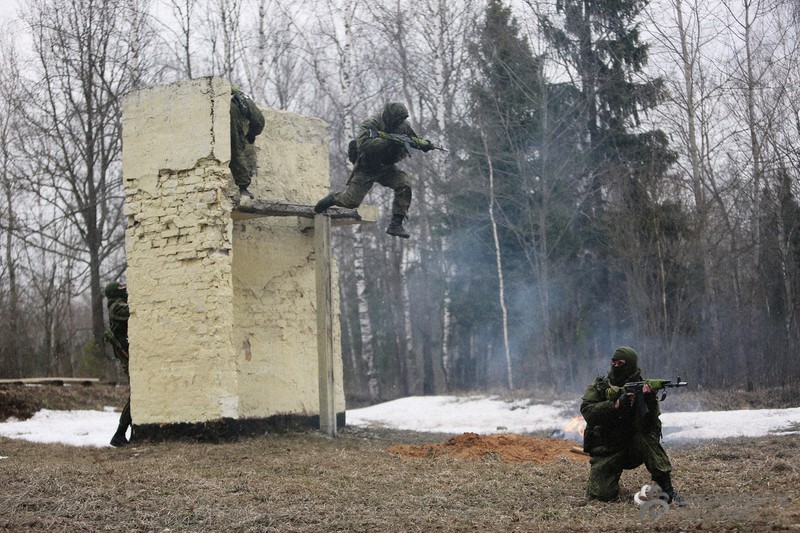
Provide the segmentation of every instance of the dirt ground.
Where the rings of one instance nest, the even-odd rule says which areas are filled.
[[[498,460],[509,463],[524,462],[539,464],[564,460],[587,463],[589,457],[579,451],[579,443],[568,440],[511,434],[479,435],[475,433],[466,433],[449,438],[442,443],[413,445],[407,444],[399,444],[387,448],[388,453],[411,459],[429,459],[448,457],[466,461],[485,460]]]
[[[100,449],[38,444],[0,437],[0,531],[262,531],[267,532],[480,531],[571,532],[664,531],[800,531],[800,436],[789,434],[752,439],[733,439],[667,447],[675,469],[674,482],[688,503],[657,518],[640,517],[631,497],[649,478],[642,467],[623,474],[621,501],[611,503],[587,502],[584,493],[588,465],[583,457],[570,451],[573,442],[557,442],[535,435],[438,435],[386,430],[369,430],[346,427],[335,440],[314,432],[270,434],[223,444],[172,442]],[[0,394],[0,405],[10,399]]]

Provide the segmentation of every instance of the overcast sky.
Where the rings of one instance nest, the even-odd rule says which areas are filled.
[[[14,17],[15,12],[17,11],[17,7],[18,3],[17,0],[0,0],[0,20],[5,21]]]

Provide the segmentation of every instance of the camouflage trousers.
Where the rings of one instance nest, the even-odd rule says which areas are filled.
[[[132,420],[130,406],[130,397],[129,397],[121,413],[118,425],[118,428],[116,433],[124,437],[127,430],[132,424]]]
[[[391,165],[376,169],[363,170],[357,168],[349,181],[345,190],[334,195],[334,205],[352,209],[357,208],[375,183],[394,190],[394,199],[392,205],[392,214],[406,217],[411,204],[412,194],[411,185],[409,176],[395,165]]]
[[[232,105],[230,114],[231,120],[231,131],[230,148],[231,152],[230,167],[231,173],[237,186],[246,189],[250,185],[252,176],[256,173],[256,155],[255,146],[247,141],[245,133],[249,126],[249,121],[242,114],[236,105]]]
[[[658,436],[651,434],[636,433],[628,445],[622,448],[615,448],[599,446],[591,450],[590,471],[587,489],[587,496],[591,499],[609,501],[617,498],[619,494],[619,481],[623,470],[630,470],[644,464],[653,479],[658,479],[671,472],[671,464]]]
[[[116,434],[124,437],[127,430],[132,424],[132,420],[130,406],[130,396],[129,396],[120,416],[118,427]],[[129,359],[122,352],[119,347],[113,345],[113,350],[115,355],[119,361],[126,375],[129,375]],[[128,353],[129,347],[127,341],[121,344],[126,353]]]

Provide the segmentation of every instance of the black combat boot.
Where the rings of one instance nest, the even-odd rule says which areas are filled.
[[[249,191],[247,187],[240,187],[239,189],[240,195],[241,197],[245,197],[245,196],[251,199],[254,199],[254,195]]]
[[[316,204],[314,208],[314,212],[318,214],[323,212],[334,204],[334,194],[328,194]]]
[[[410,236],[406,231],[403,226],[403,221],[405,217],[399,214],[393,214],[389,225],[387,228],[386,233],[390,235],[402,238],[409,238]]]
[[[121,447],[129,444],[129,442],[125,435],[125,431],[120,432],[119,429],[114,435],[110,441],[110,445],[114,447]]]
[[[673,504],[673,503],[677,506],[681,506],[685,505],[683,498],[675,491],[671,481],[671,476],[669,472],[655,477],[652,479],[660,486],[662,490],[668,497],[668,503]]]

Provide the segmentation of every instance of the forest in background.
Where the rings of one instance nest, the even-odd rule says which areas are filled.
[[[733,0],[711,4],[697,0],[561,0],[557,2],[477,0],[29,0],[15,18],[2,21],[0,56],[0,376],[119,375],[103,344],[105,283],[124,277],[124,218],[121,185],[121,99],[144,86],[212,75],[227,77],[265,106],[322,118],[329,124],[332,189],[342,189],[350,170],[345,148],[363,119],[393,100],[407,104],[415,130],[451,152],[416,153],[400,165],[413,177],[409,241],[384,234],[391,192],[377,185],[364,202],[381,207],[382,223],[336,229],[333,242],[340,273],[342,343],[347,401],[374,402],[409,395],[465,391],[578,390],[607,369],[610,353],[620,343],[636,347],[647,376],[685,379],[702,388],[788,388],[797,384],[800,298],[800,117],[797,3],[787,0]]]

